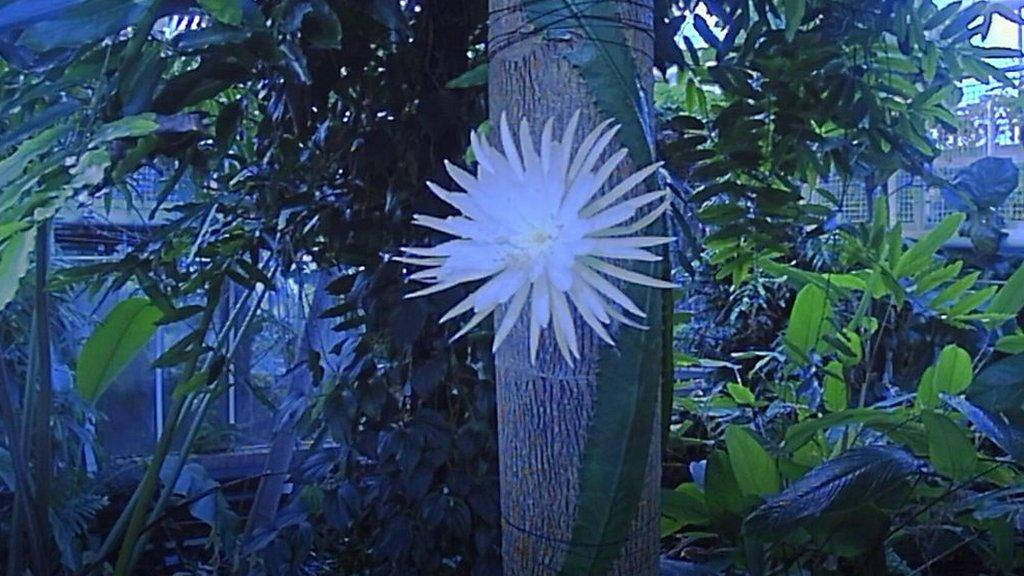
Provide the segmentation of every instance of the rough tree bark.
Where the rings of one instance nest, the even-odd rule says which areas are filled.
[[[594,410],[599,347],[603,345],[577,316],[576,321],[583,359],[570,368],[560,357],[550,333],[545,333],[535,367],[529,362],[527,321],[524,316],[496,356],[504,576],[555,575],[563,564],[576,517],[581,459]],[[583,110],[582,135],[604,119],[596,109],[587,85],[568,60],[581,43],[582,35],[547,34],[531,25],[522,7],[532,0],[490,0],[489,41],[490,63],[489,92],[491,124],[496,126],[503,112],[513,121],[525,115],[537,133],[547,118],[554,117],[558,135],[576,110]],[[660,416],[655,416],[643,495],[629,538],[611,574],[638,576],[657,574],[660,462]],[[631,24],[625,31],[642,77],[641,84],[652,102],[653,0],[610,0],[616,4],[623,21]],[[636,170],[636,166],[626,165],[622,172]]]

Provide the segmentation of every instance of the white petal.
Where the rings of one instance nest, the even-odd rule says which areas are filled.
[[[662,166],[663,162],[657,162],[631,175],[625,179],[606,194],[602,196],[582,210],[581,215],[585,217],[594,215],[622,197],[627,193],[642,183]]]
[[[631,313],[640,317],[646,317],[646,315],[626,294],[613,284],[583,264],[578,264],[576,268],[578,277],[584,281],[598,292],[611,300]]]
[[[524,117],[520,124],[519,135],[520,147],[524,168],[527,173],[536,172],[540,165],[540,158],[535,149],[532,139],[532,135],[529,123]]]
[[[507,120],[507,115],[503,113],[500,120],[500,134],[502,145],[502,151],[516,175],[522,178],[524,174],[524,170],[522,162],[516,149],[513,136]]]
[[[455,208],[467,216],[472,217],[478,217],[482,215],[480,210],[475,201],[467,194],[449,191],[432,182],[427,182],[428,187],[434,195]]]
[[[495,334],[492,351],[496,351],[504,341],[521,316],[527,300],[530,290],[530,284],[524,284],[514,295],[507,308],[498,329]]]
[[[463,328],[450,339],[450,342],[453,342],[467,333],[475,327],[495,309],[492,306],[492,308],[479,311],[471,318]]]
[[[391,258],[396,261],[412,265],[423,266],[438,266],[443,264],[447,260],[441,257],[435,258],[422,258],[410,257],[396,256]]]
[[[550,319],[549,294],[546,279],[542,278],[541,281],[534,282],[532,286],[531,296],[530,327],[530,351],[531,363],[535,363],[539,342],[540,333],[542,329],[547,327]]]
[[[613,155],[601,168],[597,173],[590,175],[583,173],[574,182],[563,204],[563,210],[566,211],[565,217],[580,213],[582,209],[600,189],[604,186],[611,174],[625,158],[628,154],[628,149],[622,149]]]
[[[609,309],[608,312],[611,317],[615,320],[625,325],[635,328],[635,329],[646,330],[649,328],[642,324],[635,322],[617,311],[613,309]]]
[[[671,206],[671,199],[668,199],[656,208],[632,224],[626,226],[606,228],[596,231],[590,233],[590,236],[605,237],[620,236],[624,236],[636,233],[651,225],[667,211]]]
[[[479,188],[479,180],[458,166],[446,160],[444,163],[446,170],[455,182],[465,191],[470,192]]]
[[[476,290],[450,309],[439,319],[439,323],[444,323],[451,319],[456,317],[472,309],[476,294]]]
[[[475,305],[476,309],[493,307],[508,300],[526,283],[526,273],[520,269],[506,269],[492,278],[477,291]]]
[[[631,283],[657,288],[669,289],[678,288],[676,284],[641,274],[615,265],[597,258],[589,257],[584,258],[587,265],[594,269],[609,275]]]
[[[606,120],[601,123],[592,131],[587,136],[581,144],[574,157],[567,174],[567,182],[571,183],[580,172],[585,163],[590,162],[592,152],[596,149],[598,155],[604,151],[603,147],[598,149],[595,145],[600,141],[604,141],[605,148],[610,141],[610,137],[606,142],[603,137],[610,132],[617,132],[620,127],[617,126],[608,132],[604,131],[612,124],[613,120]],[[596,156],[593,161],[596,162]]]
[[[477,131],[473,131],[470,136],[471,148],[478,163],[481,167],[491,173],[495,173],[495,169],[491,159],[494,150],[489,147]]]
[[[578,344],[571,313],[564,294],[552,286],[549,286],[552,315],[552,321],[558,346],[563,356],[569,364],[573,365],[572,356],[579,358]]]
[[[611,320],[607,310],[615,305],[609,303],[588,284],[585,282],[581,281],[575,283],[571,292],[581,304],[603,324],[608,324]]]
[[[610,345],[614,346],[615,342],[602,324],[588,306],[577,285],[569,293],[570,298],[583,319],[594,331],[600,338]]]
[[[581,117],[581,111],[577,110],[571,118],[561,140],[556,161],[552,168],[559,175],[564,176],[568,171],[570,164],[576,135]]]
[[[638,210],[647,204],[662,199],[665,195],[664,191],[658,191],[641,195],[626,201],[615,204],[601,212],[587,219],[586,222],[590,227],[591,233],[595,233],[603,229],[612,227],[628,220],[634,216]]]
[[[656,262],[661,260],[661,257],[648,251],[636,248],[607,246],[597,246],[590,254],[597,257],[621,260],[631,260],[647,262]]]
[[[541,139],[541,163],[542,169],[545,174],[549,173],[551,169],[553,149],[554,149],[553,132],[553,128],[554,118],[549,118],[544,127]]]
[[[663,259],[657,255],[641,249],[665,244],[675,239],[668,237],[659,237],[649,236],[643,237],[599,238],[593,240],[593,245],[589,252],[593,256],[615,259],[629,259],[654,262]]]

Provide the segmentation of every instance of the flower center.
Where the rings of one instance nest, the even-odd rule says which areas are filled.
[[[507,263],[511,265],[528,265],[534,263],[550,252],[553,246],[558,240],[559,233],[558,226],[554,225],[550,227],[536,226],[517,234],[511,235],[508,240],[508,251],[506,257]]]

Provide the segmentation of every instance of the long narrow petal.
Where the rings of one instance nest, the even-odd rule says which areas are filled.
[[[656,208],[631,224],[625,226],[606,228],[589,233],[590,237],[605,237],[624,236],[636,233],[646,228],[652,224],[666,212],[671,206],[671,199],[668,199]]]
[[[475,327],[491,313],[494,309],[493,307],[478,312],[469,320],[465,326],[450,339],[450,342],[453,342],[466,334]]]
[[[516,149],[515,142],[505,113],[503,113],[500,120],[500,133],[503,154],[508,161],[514,172],[518,177],[522,178],[524,174],[524,167]]]
[[[621,125],[617,125],[602,135],[594,145],[581,164],[575,165],[575,171],[571,171],[569,177],[570,182],[574,180],[582,175],[592,173],[597,163],[601,156],[621,129]]]
[[[673,283],[641,274],[615,265],[597,258],[589,257],[584,258],[587,265],[594,269],[616,278],[636,284],[655,288],[670,289],[678,288],[679,286]]]
[[[582,318],[601,339],[610,345],[615,346],[615,342],[604,326],[590,309],[578,289],[579,283],[569,291],[569,297]]]
[[[617,201],[627,193],[642,183],[662,166],[663,162],[657,162],[631,175],[625,179],[606,194],[600,197],[581,211],[581,215],[585,217],[591,216],[599,212],[608,206]]]
[[[542,278],[532,284],[531,298],[530,327],[530,350],[531,362],[535,362],[541,330],[547,327],[550,319],[549,296],[546,278],[542,276]]]
[[[438,323],[442,324],[472,309],[478,291],[474,291],[450,309],[439,319]]]
[[[571,162],[572,154],[575,142],[575,138],[581,118],[581,111],[577,110],[571,118],[559,144],[556,160],[556,164],[553,165],[552,170],[556,173],[564,176],[567,172]]]
[[[567,302],[565,294],[550,285],[553,324],[556,328],[556,334],[560,334],[560,338],[568,349],[576,359],[580,357],[577,337],[571,311]],[[563,348],[563,355],[566,353]]]
[[[458,166],[449,161],[445,161],[444,165],[448,173],[457,184],[464,190],[468,192],[479,188],[479,180]]]
[[[571,183],[581,171],[584,165],[591,162],[591,154],[596,150],[598,156],[610,142],[612,138],[604,138],[610,134],[613,138],[620,128],[618,125],[606,132],[606,129],[612,124],[612,120],[606,120],[598,125],[584,140],[574,157],[572,164],[569,168],[567,181]],[[599,143],[604,145],[599,147]],[[596,156],[593,161],[596,162]]]
[[[604,132],[605,129],[614,122],[611,120],[606,120],[601,123],[585,136],[579,147],[575,150],[570,163],[566,165],[566,175],[570,176],[576,173],[597,141]],[[566,182],[571,182],[573,178],[568,178]]]
[[[442,257],[430,258],[422,258],[398,256],[393,256],[392,260],[412,265],[421,266],[439,266],[445,263],[446,259]]]
[[[648,330],[647,326],[636,322],[627,317],[616,310],[609,308],[608,313],[613,319],[625,325],[642,330]]]
[[[509,304],[495,334],[492,351],[496,351],[504,341],[513,328],[520,317],[527,301],[530,290],[530,284],[524,284],[515,294]]]
[[[577,264],[576,268],[579,277],[598,292],[633,314],[640,317],[646,317],[646,315],[628,296],[617,287],[606,279],[599,275],[584,264]]]
[[[631,260],[649,262],[655,262],[660,261],[662,257],[642,249],[636,248],[607,246],[597,245],[591,252],[591,256],[620,260]]]
[[[648,204],[664,198],[664,192],[660,192],[647,193],[629,200],[615,204],[585,220],[593,233],[622,223],[633,217],[639,209]]]
[[[580,213],[583,208],[604,185],[613,172],[628,154],[628,149],[622,149],[613,155],[602,167],[598,172],[589,177],[584,174],[575,180],[562,205],[564,211],[562,217],[570,217]]]
[[[555,144],[553,138],[553,130],[554,118],[549,118],[544,127],[541,138],[541,166],[544,174],[550,173],[552,164],[552,155],[555,148]]]
[[[492,160],[492,155],[493,151],[475,129],[470,135],[471,148],[479,165],[492,174],[496,172]]]
[[[536,172],[540,165],[540,158],[534,146],[532,139],[532,135],[529,123],[524,116],[521,122],[519,132],[520,149],[524,166],[525,173]]]
[[[478,273],[468,273],[452,278],[446,278],[445,281],[406,295],[405,298],[413,298],[425,296],[439,292],[463,283],[479,280],[491,274],[483,271]],[[410,278],[416,277],[415,273]],[[423,271],[426,272],[433,272],[431,271]]]

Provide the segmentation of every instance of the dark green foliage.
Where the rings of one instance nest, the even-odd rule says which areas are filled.
[[[899,169],[931,177],[927,166],[937,153],[932,130],[953,130],[957,122],[949,108],[960,98],[954,82],[969,77],[983,81],[1006,79],[967,40],[986,32],[994,14],[1006,11],[986,4],[953,5],[941,13],[933,2],[840,0],[723,1],[705,3],[718,21],[713,25],[698,14],[691,16],[710,47],[689,50],[664,63],[681,65],[677,90],[684,92],[665,122],[676,136],[661,149],[667,162],[693,186],[692,201],[706,224],[713,227],[706,241],[713,250],[720,277],[748,278],[756,250],[785,250],[810,232],[812,238],[832,226],[828,217],[846,202],[818,186],[827,177],[865,181],[870,194]],[[987,25],[966,29],[976,18],[984,18]]]
[[[210,526],[220,570],[284,574],[307,563],[310,546],[325,543],[352,568],[383,574],[493,574],[497,563],[498,527],[493,391],[486,362],[488,347],[472,342],[452,347],[435,320],[451,298],[406,302],[402,268],[388,259],[401,246],[421,241],[407,223],[412,211],[437,211],[422,182],[443,179],[442,159],[462,156],[468,132],[485,115],[479,93],[446,90],[445,83],[469,70],[485,14],[483,3],[320,0],[274,3],[203,1],[216,22],[163,43],[154,36],[104,36],[188,7],[169,1],[153,12],[136,2],[40,11],[38,4],[14,3],[0,11],[0,105],[9,112],[1,122],[8,146],[25,141],[49,126],[76,126],[101,160],[74,191],[108,203],[116,185],[142,165],[170,166],[155,205],[145,205],[148,215],[164,224],[157,233],[139,238],[126,258],[78,270],[60,270],[64,286],[90,281],[98,291],[137,286],[163,315],[162,325],[185,324],[191,328],[155,364],[184,372],[173,397],[177,409],[202,423],[207,403],[223,394],[235,350],[219,337],[226,316],[244,332],[267,292],[322,271],[340,276],[330,289],[330,314],[341,335],[300,361],[313,377],[287,395],[267,398],[278,410],[278,426],[292,428],[315,446],[309,456],[295,462],[296,489],[272,525],[244,538],[220,490],[191,464],[179,465],[158,452],[140,500],[157,507],[128,507],[129,531],[100,533],[99,559],[126,573],[152,532],[143,526],[168,522],[166,512],[182,507]],[[57,149],[56,165],[85,166],[86,155]],[[164,435],[190,448],[194,432],[170,425]],[[200,192],[185,201],[170,194],[183,183],[193,183]],[[74,34],[49,36],[42,32],[71,27]],[[42,41],[75,47],[69,53]]]

